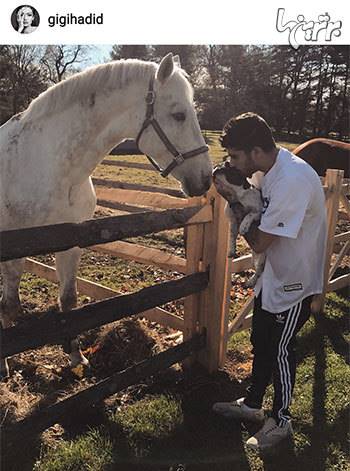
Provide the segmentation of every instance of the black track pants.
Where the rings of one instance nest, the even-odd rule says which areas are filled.
[[[277,314],[271,313],[262,309],[261,304],[261,293],[255,300],[252,324],[251,342],[253,347],[253,357],[252,382],[247,391],[245,402],[247,406],[261,408],[266,389],[272,378],[274,387],[273,416],[279,425],[283,425],[290,417],[288,409],[291,401],[295,380],[296,365],[295,352],[295,338],[297,333],[308,319],[310,315],[310,307],[312,296],[306,298],[288,310]]]

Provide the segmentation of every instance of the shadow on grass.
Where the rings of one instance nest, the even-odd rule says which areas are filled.
[[[140,443],[141,447],[137,451],[137,446],[132,449],[123,436],[123,431],[116,425],[112,426],[111,435],[120,437],[123,442],[118,441],[118,457],[115,462],[118,468],[132,470],[148,470],[156,471],[160,470],[187,471],[222,471],[236,469],[244,471],[250,471],[242,440],[242,430],[240,424],[225,420],[212,413],[212,406],[215,401],[232,398],[232,381],[223,373],[209,375],[197,368],[187,372],[171,389],[170,394],[181,398],[182,423],[177,426],[165,439],[152,439],[148,450],[144,448],[145,443]],[[137,459],[135,455],[145,455]],[[149,388],[148,393],[153,389]]]
[[[264,460],[264,469],[270,471],[280,469],[287,470],[292,469],[296,469],[312,471],[323,471],[327,469],[327,460],[329,456],[329,446],[332,444],[340,445],[345,455],[348,452],[346,434],[348,427],[349,410],[344,409],[338,415],[331,426],[327,423],[326,410],[326,403],[327,387],[325,374],[327,365],[326,344],[326,332],[330,337],[330,323],[334,326],[335,320],[321,318],[316,319],[315,329],[313,329],[312,349],[316,352],[315,359],[313,390],[313,399],[312,412],[313,422],[312,426],[306,427],[301,431],[309,437],[310,446],[306,447],[298,456],[291,454],[282,456],[282,460]],[[278,468],[278,461],[281,461],[282,468]]]
[[[142,459],[133,458],[127,443],[118,430],[114,430],[112,434],[116,444],[114,469],[122,470],[179,471],[250,471],[250,467],[243,443],[241,426],[216,416],[211,411],[213,402],[229,400],[244,395],[246,384],[234,381],[222,371],[210,376],[198,369],[182,375],[177,373],[165,385],[156,377],[143,394],[161,392],[166,387],[170,392],[182,398],[183,424],[177,428],[165,439],[155,440],[146,457]],[[347,411],[342,411],[332,425],[328,424],[325,412],[326,394],[326,335],[330,338],[335,351],[345,357],[345,351],[342,334],[345,326],[345,317],[329,318],[318,316],[315,322],[315,328],[300,338],[301,355],[315,354],[315,364],[313,393],[312,426],[301,427],[309,442],[297,456],[292,443],[284,443],[277,451],[260,456],[265,471],[294,470],[323,471],[326,469],[330,443],[338,445],[347,454],[346,434],[348,419]],[[1,436],[4,446],[2,450],[2,471],[31,471],[40,453],[40,433],[28,437],[25,441],[20,437]],[[102,405],[91,408],[85,416],[69,418],[64,425],[66,429],[65,439],[73,439],[91,427],[104,425],[108,428],[108,420]],[[258,430],[249,428],[249,436]],[[139,341],[142,332],[137,335]],[[113,342],[117,340],[112,336]]]
[[[325,411],[326,393],[326,381],[325,377],[326,367],[326,355],[325,334],[324,325],[321,318],[315,318],[316,323],[314,331],[315,336],[313,345],[316,353],[315,360],[313,390],[313,406],[312,411],[313,425],[309,433],[310,441],[310,447],[299,458],[299,464],[305,469],[312,471],[322,471],[326,469],[326,463],[328,451],[329,436],[327,432],[327,420]]]
[[[212,404],[218,400],[229,400],[233,395],[242,394],[243,385],[231,381],[226,374],[208,375],[198,368],[183,375],[174,372],[159,378],[154,378],[144,394],[155,393],[159,387],[159,383],[163,383],[163,394],[165,383],[169,385],[169,394],[181,397],[181,406],[183,417],[182,423],[167,437],[152,439],[141,444],[137,453],[119,426],[111,423],[103,404],[70,414],[60,422],[66,431],[61,438],[72,440],[87,432],[91,427],[103,428],[114,442],[114,468],[105,468],[131,471],[140,469],[156,471],[182,470],[191,471],[222,471],[236,469],[246,471],[250,469],[243,446],[241,425],[224,420],[212,413]],[[32,433],[27,429],[27,433],[23,435],[9,433],[3,436],[2,471],[32,470],[40,455],[42,432]],[[172,377],[172,386],[169,379],[168,375]]]
[[[293,471],[297,469],[311,471],[324,471],[328,469],[332,447],[340,448],[345,457],[348,453],[347,440],[348,420],[349,416],[348,411],[342,410],[332,424],[327,423],[326,409],[327,389],[326,375],[327,361],[327,338],[329,339],[334,351],[348,362],[348,346],[342,333],[348,328],[347,312],[345,314],[335,318],[330,318],[320,314],[315,320],[315,326],[310,333],[306,333],[300,340],[302,357],[311,354],[315,355],[312,410],[310,414],[313,419],[313,424],[301,431],[307,436],[308,444],[303,445],[303,449],[299,452],[292,441],[285,441],[275,450],[260,455],[264,471]],[[222,383],[218,386],[215,401],[228,401],[244,393],[243,385],[233,384],[231,380],[231,387],[227,384],[224,388]],[[232,462],[232,467],[217,467],[221,470],[251,469],[247,461],[239,430],[237,427],[232,435],[241,463],[236,467]],[[213,433],[212,437],[215,444],[219,433],[215,434],[215,418],[210,419]],[[346,304],[339,299],[334,307],[346,311]],[[216,469],[216,467],[203,467],[193,468],[193,471],[212,470]],[[253,434],[257,430],[249,430],[249,435]],[[205,428],[201,424],[197,425],[200,430]],[[335,463],[332,469],[336,469],[339,463]],[[191,467],[187,468],[192,471]]]
[[[1,452],[0,469],[3,471],[32,471],[35,462],[40,452],[40,435],[38,434],[31,437],[26,437],[26,440],[17,439],[19,440],[12,439],[10,444],[8,443],[8,439],[3,432],[1,438]],[[26,456],[25,461],[20,459],[19,455]]]
[[[325,376],[326,366],[326,352],[324,327],[321,322],[317,321],[315,331],[317,342],[315,346],[316,351],[315,360],[313,397],[313,408],[312,412],[313,422],[312,426],[307,427],[302,431],[310,437],[310,447],[305,448],[298,458],[299,469],[306,469],[312,471],[323,471],[327,469],[327,460],[329,456],[330,444],[339,445],[345,456],[348,454],[347,434],[349,422],[349,407],[343,409],[338,415],[331,425],[327,423],[325,407],[327,388]]]
[[[317,314],[315,317],[315,321],[318,327],[303,335],[298,337],[298,346],[297,351],[298,357],[298,361],[300,361],[310,354],[317,353],[318,336],[326,336],[328,337],[335,352],[341,356],[348,365],[349,363],[349,347],[348,343],[344,337],[343,332],[348,329],[348,314],[345,312],[343,316],[336,318],[328,318],[323,314]]]

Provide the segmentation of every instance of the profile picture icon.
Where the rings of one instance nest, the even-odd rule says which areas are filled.
[[[39,25],[40,19],[38,11],[33,7],[29,5],[21,5],[15,9],[12,13],[11,18],[11,22],[14,29],[19,33],[23,34],[27,34],[31,33],[35,31]]]

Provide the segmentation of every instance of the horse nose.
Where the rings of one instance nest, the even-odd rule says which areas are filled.
[[[212,179],[211,175],[209,175],[204,177],[200,183],[196,184],[193,184],[195,183],[188,181],[190,180],[186,178],[184,187],[186,188],[186,192],[189,196],[193,197],[194,196],[200,196],[207,192],[209,189],[211,185],[212,181]]]

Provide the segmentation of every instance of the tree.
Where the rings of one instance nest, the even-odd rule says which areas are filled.
[[[330,131],[339,133],[342,136],[347,134],[349,130],[349,116],[348,112],[349,106],[349,96],[347,91],[349,76],[349,46],[328,46],[327,50],[330,66],[327,82],[328,91],[325,102],[327,103],[327,107],[325,111],[324,126],[324,132],[328,132]]]
[[[114,45],[111,52],[111,59],[115,60],[132,58],[144,60],[149,60],[151,57],[151,50],[150,46],[144,45]]]
[[[77,65],[85,62],[87,58],[90,48],[89,46],[73,45],[47,45],[41,59],[41,63],[49,81],[53,83],[57,83],[61,81],[69,75],[77,71]]]
[[[0,122],[3,123],[13,115],[25,109],[34,98],[47,88],[44,75],[39,65],[40,57],[40,47],[36,46],[20,45],[15,46],[5,46],[0,49]]]
[[[207,86],[213,89],[214,95],[217,95],[217,92],[220,87],[222,83],[221,72],[222,65],[222,61],[223,47],[219,45],[210,45],[206,46],[198,46],[197,52],[198,58],[197,57],[198,66],[200,69],[200,77],[198,81],[198,86]]]

